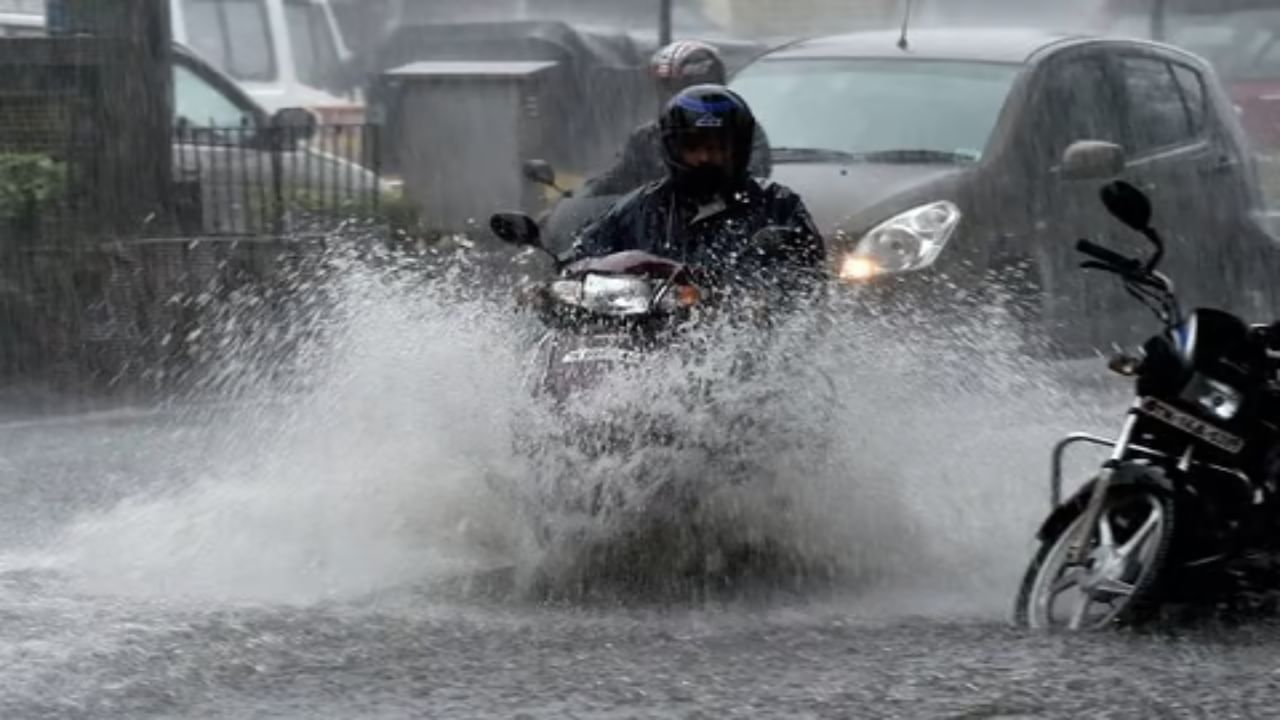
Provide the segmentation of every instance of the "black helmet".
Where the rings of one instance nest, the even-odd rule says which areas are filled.
[[[747,180],[756,124],[750,108],[741,97],[724,86],[707,84],[685,88],[669,101],[660,119],[663,158],[673,178],[684,190],[700,195],[707,195],[719,191],[731,191],[740,187]],[[717,141],[726,154],[725,165],[692,166],[685,162],[685,148],[705,141]]]
[[[707,43],[691,40],[683,40],[671,43],[659,49],[651,58],[650,72],[659,88],[662,102],[688,86],[708,83],[723,84],[726,79],[726,71],[724,63],[716,49]]]

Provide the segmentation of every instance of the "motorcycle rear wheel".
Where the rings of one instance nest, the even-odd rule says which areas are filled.
[[[1090,538],[1090,553],[1082,566],[1068,563],[1070,541],[1082,527],[1084,504],[1055,533],[1044,539],[1021,584],[1015,610],[1016,624],[1035,630],[1098,630],[1118,626],[1137,626],[1151,620],[1160,601],[1168,569],[1174,537],[1175,504],[1168,494],[1152,486],[1112,490],[1104,504]],[[1068,594],[1076,596],[1065,616],[1057,615],[1060,598]]]

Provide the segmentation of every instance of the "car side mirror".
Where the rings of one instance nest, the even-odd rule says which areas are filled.
[[[284,131],[286,139],[295,143],[308,141],[315,135],[318,127],[318,121],[316,115],[310,111],[302,108],[284,108],[271,115],[270,124],[273,129]]]
[[[541,244],[540,231],[534,220],[524,213],[514,212],[495,213],[490,220],[490,228],[498,238],[513,245],[543,249]]]
[[[533,182],[551,187],[556,187],[556,174],[553,168],[547,161],[539,159],[531,159],[524,162],[522,168],[524,177]]]
[[[1072,143],[1064,151],[1060,167],[1060,173],[1063,178],[1069,180],[1109,180],[1121,174],[1125,168],[1126,160],[1124,149],[1120,146],[1109,142],[1093,140],[1083,140]]]

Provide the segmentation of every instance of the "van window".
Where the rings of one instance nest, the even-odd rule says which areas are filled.
[[[251,126],[254,120],[254,116],[217,88],[185,66],[175,63],[173,70],[175,114],[177,120],[184,120],[193,125],[201,127],[234,128]]]
[[[331,26],[323,7],[308,0],[288,0],[286,4],[286,21],[292,46],[294,63],[299,80],[308,85],[320,88],[331,86],[339,70],[340,59]]]
[[[233,78],[243,81],[269,81],[276,78],[277,72],[267,12],[264,0],[185,0],[184,10],[186,30],[189,44],[206,60]]]

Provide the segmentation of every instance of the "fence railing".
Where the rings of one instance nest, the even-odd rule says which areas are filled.
[[[42,144],[0,135],[0,239],[5,246],[34,247],[85,238],[96,241],[112,234],[106,227],[128,237],[316,235],[353,223],[378,224],[384,219],[384,183],[380,176],[377,126],[360,124],[328,124],[304,130],[288,127],[225,127],[177,125],[170,146],[172,161],[171,217],[160,209],[121,217],[112,199],[118,189],[102,184],[93,148],[85,147],[86,138],[62,130]]]
[[[378,168],[378,133],[375,125],[320,125],[306,131],[289,127],[197,127],[183,124],[176,127],[173,148],[179,226],[185,234],[212,235],[302,234],[330,230],[335,224],[368,220],[378,215],[383,185]]]

